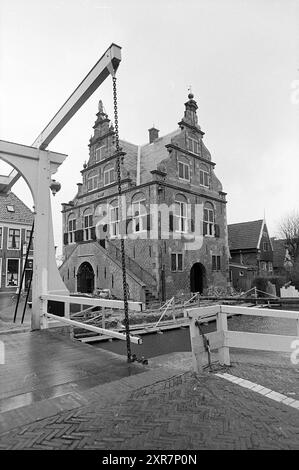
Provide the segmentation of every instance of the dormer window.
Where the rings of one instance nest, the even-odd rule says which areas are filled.
[[[198,141],[192,138],[188,137],[187,140],[187,150],[188,150],[193,153],[198,154],[200,154],[200,145]]]
[[[15,208],[14,205],[7,205],[6,208],[7,206],[7,211],[10,212],[14,213],[15,212]]]

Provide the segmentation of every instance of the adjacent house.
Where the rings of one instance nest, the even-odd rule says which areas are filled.
[[[228,225],[228,238],[230,253],[230,279],[235,289],[245,291],[251,288],[253,279],[257,276],[268,276],[273,275],[273,248],[265,220],[260,220],[238,223]]]
[[[29,208],[11,191],[6,192],[2,190],[0,193],[0,286],[0,292],[9,292],[14,293],[20,286],[21,273],[24,267],[26,252],[30,237],[30,234],[33,221],[33,214]],[[22,288],[27,289],[33,266],[33,251],[30,249],[28,261],[26,266]]]
[[[164,300],[181,293],[202,292],[210,285],[226,286],[229,274],[228,265],[229,259],[226,216],[226,194],[214,172],[215,164],[203,141],[204,133],[198,123],[197,112],[198,106],[191,92],[186,103],[184,114],[175,131],[161,137],[155,127],[149,128],[149,141],[144,146],[120,140],[122,150],[121,167],[122,188],[125,200],[123,210],[126,214],[125,226],[122,230],[125,235],[127,277],[130,299],[143,301],[152,298]],[[89,158],[82,170],[82,182],[78,183],[78,189],[74,199],[62,205],[63,227],[64,261],[60,268],[60,272],[66,285],[71,292],[91,293],[98,288],[108,289],[118,298],[122,297],[121,255],[119,234],[121,225],[118,195],[115,137],[114,130],[100,100],[97,115],[89,145]]]

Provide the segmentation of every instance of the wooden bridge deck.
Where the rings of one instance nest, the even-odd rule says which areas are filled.
[[[144,368],[138,363],[128,364],[125,358],[110,352],[95,348],[72,340],[68,337],[52,330],[42,330],[42,331],[0,334],[0,339],[5,344],[5,364],[0,364],[0,413],[49,398],[62,396],[72,392],[80,391],[142,372]],[[123,347],[126,347],[125,341]]]

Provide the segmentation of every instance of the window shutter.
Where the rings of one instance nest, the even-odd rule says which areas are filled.
[[[130,218],[126,219],[126,234],[131,234],[133,230],[133,219],[132,217],[128,217]]]
[[[68,245],[68,233],[64,233],[63,237],[64,243],[64,245]]]
[[[190,226],[191,232],[193,232],[194,234],[195,230],[195,223],[194,219],[191,219],[190,222]]]
[[[75,242],[79,242],[83,241],[83,229],[78,229],[80,230],[75,231],[75,235],[74,236]]]
[[[92,240],[96,240],[96,232],[95,227],[91,227],[90,229],[91,237]]]
[[[214,225],[215,231],[215,237],[219,238],[220,236],[220,226],[217,224]]]
[[[151,229],[151,214],[147,214],[147,231],[150,231]]]
[[[173,226],[173,215],[171,212],[169,215],[169,231],[172,232],[173,232],[174,227]]]

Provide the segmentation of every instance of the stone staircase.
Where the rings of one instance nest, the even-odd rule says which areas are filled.
[[[145,302],[147,306],[154,302],[158,302],[157,288],[157,284],[156,280],[152,274],[146,270],[128,255],[126,253],[125,256],[126,270],[134,275],[145,287]],[[105,239],[104,245],[101,241],[97,241],[97,247],[108,256],[116,261],[117,261],[119,265],[122,261],[122,257],[121,250],[114,243],[109,240]]]

